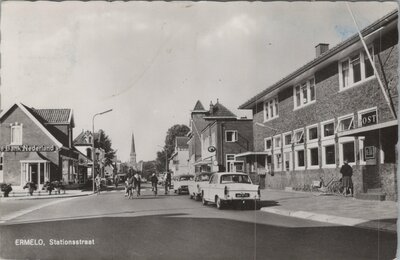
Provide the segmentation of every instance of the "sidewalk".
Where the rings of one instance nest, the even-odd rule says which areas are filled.
[[[27,192],[19,192],[15,194],[15,196],[14,197],[12,193],[10,193],[9,197],[0,197],[0,201],[13,200],[28,200],[43,199],[64,198],[72,197],[85,196],[89,195],[94,193],[91,191],[71,190],[66,190],[64,194],[63,190],[60,194],[51,193],[53,194],[49,196],[47,192],[42,192],[39,194],[38,192],[34,192],[33,196],[27,195]]]
[[[331,195],[321,195],[320,193],[302,192],[266,189],[261,191],[261,198],[265,205],[261,209],[261,211],[282,215],[329,223],[333,224],[366,228],[375,229],[393,232],[397,232],[397,202],[389,201],[378,201],[358,200],[351,197],[346,197]]]

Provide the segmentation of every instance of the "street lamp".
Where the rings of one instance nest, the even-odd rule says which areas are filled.
[[[94,121],[96,116],[104,114],[112,111],[112,109],[110,109],[103,112],[95,114],[92,119],[92,154],[93,163],[92,164],[92,183],[93,193],[95,193],[95,182],[94,178],[95,170],[95,160],[96,162],[95,155],[95,142],[94,125]]]

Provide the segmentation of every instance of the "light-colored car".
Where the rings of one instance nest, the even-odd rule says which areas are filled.
[[[235,202],[248,203],[253,203],[256,208],[258,209],[260,205],[260,190],[258,185],[254,185],[248,175],[243,173],[233,172],[222,172],[218,173],[215,173],[212,175],[208,184],[204,185],[202,189],[202,198],[203,206],[210,202],[215,203],[218,209],[221,209],[227,205]]]
[[[189,182],[189,194],[191,199],[200,200],[201,200],[201,193],[203,186],[208,184],[210,180],[210,178],[213,173],[209,172],[204,172],[197,174],[194,179],[194,180]]]
[[[189,182],[193,181],[194,177],[194,175],[189,175],[189,174],[187,175],[182,175],[174,176],[172,179],[172,183],[174,192],[179,194],[184,193],[188,193],[188,188]]]

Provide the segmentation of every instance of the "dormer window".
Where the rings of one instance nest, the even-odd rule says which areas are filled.
[[[21,124],[16,123],[11,125],[11,145],[22,145],[22,124]]]

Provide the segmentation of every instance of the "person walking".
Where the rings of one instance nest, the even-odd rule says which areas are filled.
[[[101,179],[99,175],[97,175],[95,179],[96,191],[97,195],[101,194],[100,193],[101,183]]]
[[[127,180],[127,185],[128,199],[133,199],[133,195],[134,183],[134,177],[132,174]]]
[[[152,192],[153,191],[156,196],[157,194],[157,189],[158,179],[155,173],[153,173],[151,177],[152,188]]]
[[[137,172],[134,176],[134,188],[135,188],[137,192],[137,196],[140,196],[141,182],[141,178],[139,174]]]
[[[114,182],[116,190],[117,189],[120,181],[120,179],[118,175],[115,175]]]
[[[352,167],[348,164],[348,160],[346,158],[344,161],[344,165],[341,167],[340,172],[342,175],[342,182],[344,189],[343,193],[346,197],[348,193],[351,196],[353,196],[353,187],[352,178],[353,172]]]

